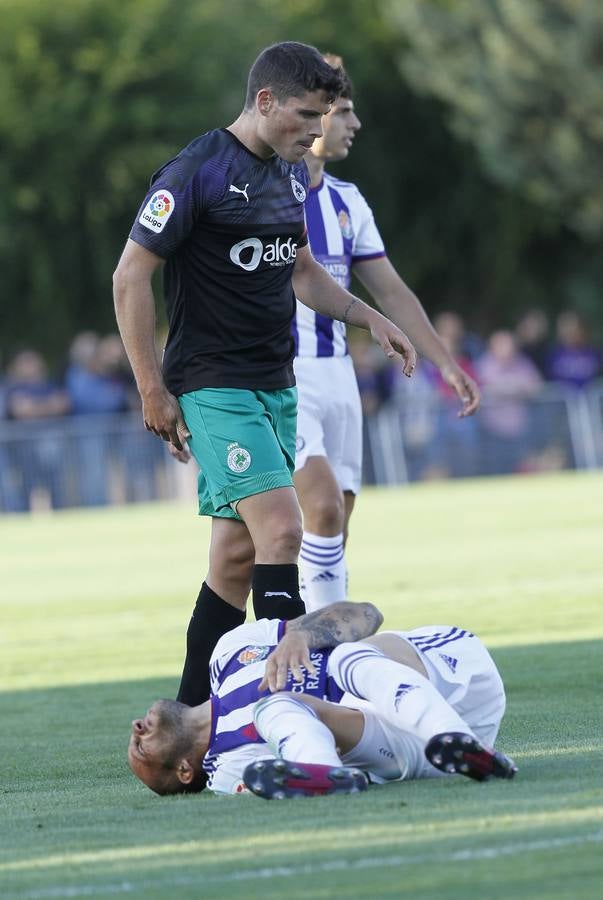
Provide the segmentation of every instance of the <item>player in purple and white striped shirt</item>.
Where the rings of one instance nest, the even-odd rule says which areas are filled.
[[[290,621],[264,620],[240,626],[221,638],[211,659],[211,700],[192,708],[171,700],[156,701],[143,719],[134,719],[128,754],[131,770],[158,794],[200,790],[205,784],[218,793],[238,793],[246,788],[267,799],[306,794],[359,791],[366,787],[365,771],[373,783],[457,773],[479,780],[514,777],[516,769],[511,760],[484,745],[493,745],[505,708],[505,692],[494,662],[480,640],[466,630],[452,626],[427,626],[410,631],[374,633],[383,617],[372,604],[341,602]]]
[[[296,345],[295,373],[298,392],[298,413],[295,485],[305,521],[300,556],[300,584],[307,612],[346,597],[346,568],[344,549],[350,516],[360,487],[362,456],[362,415],[358,388],[345,337],[345,325],[319,314],[298,302],[294,330]],[[348,290],[354,273],[387,316],[408,334],[418,351],[436,365],[461,402],[460,417],[471,415],[480,405],[477,385],[457,364],[432,327],[418,299],[392,267],[368,203],[354,184],[336,179],[325,170],[325,165],[347,158],[360,123],[354,109],[352,85],[347,75],[343,92],[322,120],[323,136],[315,141],[305,159],[310,175],[310,188],[305,206],[308,235],[313,256]],[[342,59],[328,54],[324,57],[332,66],[342,66]]]

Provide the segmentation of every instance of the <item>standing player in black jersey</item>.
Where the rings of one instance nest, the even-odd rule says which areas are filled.
[[[181,452],[186,440],[199,465],[199,513],[212,516],[209,571],[200,592],[187,633],[187,653],[178,700],[196,705],[209,695],[208,661],[219,636],[245,621],[239,586],[231,583],[226,562],[239,542],[251,538],[256,551],[252,587],[255,617],[292,619],[305,612],[299,593],[297,562],[302,533],[301,515],[292,481],[295,454],[296,402],[291,325],[297,297],[322,314],[368,329],[387,355],[402,354],[406,374],[411,375],[416,359],[414,348],[398,327],[340,287],[312,257],[307,244],[303,205],[310,179],[303,158],[321,132],[321,119],[343,87],[342,78],[313,47],[289,41],[263,50],[250,71],[245,107],[233,125],[201,135],[154,175],[113,278],[117,321],[142,399],[145,426]],[[162,263],[169,328],[162,373],[154,351],[155,309],[151,278]]]

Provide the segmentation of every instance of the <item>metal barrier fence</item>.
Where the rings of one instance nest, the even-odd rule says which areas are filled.
[[[364,422],[364,482],[376,484],[394,484],[439,477],[461,477],[568,469],[591,469],[603,467],[603,381],[583,390],[571,390],[549,385],[529,400],[510,396],[496,400],[485,397],[478,415],[464,419],[458,419],[458,401],[444,402],[429,394],[408,387]]]
[[[170,498],[180,494],[178,467],[185,468],[170,457],[165,444],[144,429],[140,413],[127,414],[78,416],[31,421],[2,421],[0,436],[0,510],[7,512],[19,512],[31,509],[94,506]]]
[[[529,401],[510,397],[495,402],[486,398],[479,415],[461,420],[457,419],[458,403],[435,400],[432,394],[406,388],[364,424],[364,483],[395,484],[437,477],[462,477],[560,469],[590,469],[603,467],[603,381],[584,391],[566,391],[549,386]],[[0,433],[0,512],[19,512],[35,509],[102,505],[185,497],[194,503],[196,466],[179,464],[170,456],[164,443],[143,429],[140,413],[70,417],[26,422],[2,421]]]

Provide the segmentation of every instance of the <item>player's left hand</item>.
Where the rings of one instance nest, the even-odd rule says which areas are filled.
[[[480,406],[481,398],[480,391],[475,381],[456,363],[452,363],[441,368],[441,375],[443,379],[455,392],[461,401],[462,407],[458,414],[459,418],[466,417],[476,412]]]
[[[301,631],[295,631],[285,634],[275,649],[267,659],[264,677],[258,688],[259,692],[268,689],[273,693],[285,688],[290,670],[296,682],[303,682],[304,678],[302,667],[310,674],[316,674],[316,670],[310,659],[310,653],[307,638]]]

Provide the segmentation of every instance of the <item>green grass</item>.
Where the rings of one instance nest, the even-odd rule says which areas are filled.
[[[601,661],[603,657],[603,475],[565,475],[420,485],[398,490],[363,492],[357,505],[349,548],[353,599],[372,599],[384,611],[388,628],[434,623],[466,625],[490,645],[507,685],[508,709],[498,744],[516,758],[521,770],[514,782],[478,784],[462,779],[393,784],[359,796],[267,803],[248,797],[155,797],[132,778],[124,760],[130,720],[158,696],[173,696],[178,682],[186,625],[206,564],[208,524],[194,515],[194,506],[160,505],[0,520],[0,800],[0,898],[118,897],[128,895],[156,898],[347,898],[366,897],[451,898],[599,898],[603,881],[603,818]]]

